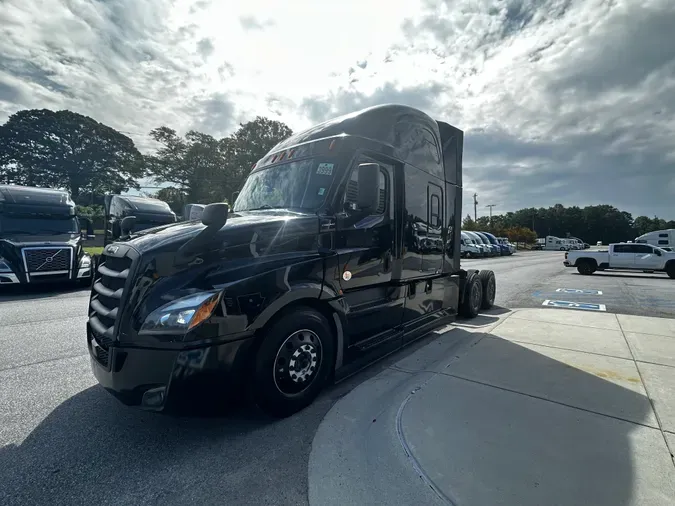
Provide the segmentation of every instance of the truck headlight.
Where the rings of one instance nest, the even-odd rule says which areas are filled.
[[[79,267],[82,268],[87,268],[91,266],[91,258],[89,255],[85,255],[83,256],[82,256],[79,262]]]
[[[12,270],[10,267],[8,262],[2,257],[0,257],[0,272],[12,272]]]
[[[148,315],[140,330],[140,334],[155,333],[184,334],[189,330],[198,326],[211,316],[220,299],[220,292],[200,292],[173,301],[155,310]]]

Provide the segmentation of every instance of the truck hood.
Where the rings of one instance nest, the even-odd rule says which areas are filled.
[[[4,242],[12,245],[16,247],[27,247],[45,245],[67,245],[76,246],[80,239],[78,234],[41,234],[37,235],[19,234],[21,235],[0,236],[0,242]]]
[[[219,248],[227,248],[249,244],[255,249],[263,244],[269,244],[274,238],[291,235],[317,234],[319,229],[318,218],[315,214],[294,212],[287,210],[267,210],[263,211],[242,212],[230,214],[226,223],[217,233],[211,243]],[[195,237],[206,228],[201,222],[194,221],[171,224],[143,231],[132,235],[128,243],[141,254],[153,251],[177,251],[179,247]]]
[[[0,256],[3,256],[3,251],[7,252],[10,250],[17,251],[24,247],[57,246],[63,246],[76,247],[80,239],[77,234],[60,234],[58,235],[20,235],[0,238]]]

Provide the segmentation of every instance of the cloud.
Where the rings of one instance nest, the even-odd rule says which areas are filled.
[[[22,102],[23,100],[21,89],[18,87],[5,82],[0,82],[0,102],[13,103]]]
[[[68,109],[90,116],[132,136],[141,149],[149,149],[152,144],[147,134],[153,128],[165,124],[183,131],[196,121],[189,106],[198,98],[216,91],[214,83],[222,80],[215,68],[205,67],[204,59],[214,52],[214,47],[209,38],[201,35],[197,24],[168,17],[172,4],[170,0],[150,0],[143,2],[128,0],[112,0],[105,2],[74,0],[52,2],[49,9],[40,8],[39,4],[15,0],[5,0],[0,15],[0,82],[4,88],[13,90],[14,99],[3,98],[0,108],[0,122],[20,108]],[[203,124],[219,124],[207,117],[198,119]]]
[[[353,112],[379,104],[392,103],[406,105],[424,110],[430,110],[434,102],[434,97],[438,96],[443,90],[443,85],[439,83],[433,83],[407,88],[400,88],[391,83],[387,83],[382,87],[377,89],[371,94],[362,93],[353,88],[349,89],[340,88],[325,95],[321,95],[305,98],[300,105],[304,113],[315,123],[321,122],[333,117]]]
[[[244,29],[248,31],[257,30],[263,30],[267,27],[274,26],[274,20],[269,20],[261,21],[255,17],[250,15],[246,15],[239,18],[241,25]]]
[[[215,93],[207,97],[194,99],[189,105],[186,112],[191,113],[195,119],[190,128],[198,131],[207,132],[216,137],[222,137],[228,134],[237,123],[235,115],[235,105],[225,94],[219,93]]]
[[[142,151],[154,148],[146,133],[163,124],[183,132],[194,127],[216,136],[229,134],[239,123],[263,114],[284,121],[297,131],[330,117],[380,103],[403,103],[465,129],[465,214],[472,209],[470,194],[477,191],[481,204],[496,203],[495,213],[533,206],[609,203],[633,213],[675,218],[671,204],[675,179],[675,53],[671,27],[675,25],[675,2],[662,0],[391,0],[383,10],[381,0],[345,0],[337,4],[300,0],[289,5],[260,0],[234,1],[146,0],[53,0],[47,10],[36,0],[4,0],[0,15],[0,122],[21,108],[69,109],[90,116],[132,136]]]
[[[197,49],[204,59],[207,59],[210,55],[214,53],[215,49],[213,42],[208,38],[204,38],[199,40],[197,44]]]
[[[675,133],[675,48],[670,27],[675,23],[675,5],[665,0],[655,0],[641,5],[630,2],[603,2],[590,0],[582,2],[559,1],[537,2],[452,2],[427,3],[427,11],[401,25],[414,52],[442,54],[447,76],[454,74],[453,87],[457,101],[462,104],[461,125],[466,130],[465,159],[465,213],[472,210],[470,195],[478,191],[480,201],[499,204],[496,210],[508,211],[527,206],[548,206],[558,202],[566,205],[608,203],[637,214],[673,216],[670,193],[675,175],[673,168],[675,147],[670,140]]]

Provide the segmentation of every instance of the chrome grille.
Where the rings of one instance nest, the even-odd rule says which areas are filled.
[[[65,248],[61,247],[41,247],[39,248],[23,248],[22,251],[26,271],[31,274],[40,273],[48,273],[58,271],[69,271],[72,266],[72,259],[73,249],[68,247]]]

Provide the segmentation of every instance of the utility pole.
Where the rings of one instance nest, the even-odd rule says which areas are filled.
[[[478,203],[477,198],[477,193],[474,193],[473,197],[474,199],[474,221],[477,221],[477,207]]]
[[[489,219],[490,227],[492,227],[492,208],[497,206],[494,204],[489,204],[491,205],[486,205],[487,208],[489,208]]]

